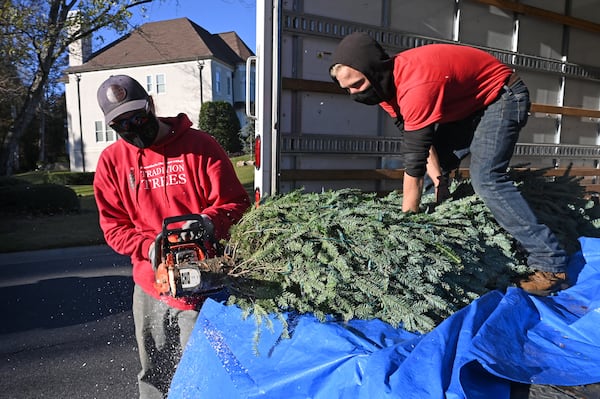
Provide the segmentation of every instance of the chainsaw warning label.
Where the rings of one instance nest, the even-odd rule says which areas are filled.
[[[183,289],[187,289],[192,288],[199,286],[201,281],[200,274],[199,270],[195,269],[181,269],[180,271],[181,285]]]

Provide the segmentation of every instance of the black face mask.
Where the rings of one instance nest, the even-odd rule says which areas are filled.
[[[159,129],[159,124],[157,118],[151,113],[141,112],[129,118],[121,120],[111,123],[110,127],[114,130],[127,142],[137,147],[142,149],[150,147],[155,141],[158,135]]]
[[[380,103],[383,101],[379,95],[372,84],[368,88],[360,92],[355,93],[350,95],[351,99],[357,102],[362,103],[368,105],[375,105]]]

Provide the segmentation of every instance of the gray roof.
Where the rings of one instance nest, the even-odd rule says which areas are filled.
[[[66,72],[70,73],[138,66],[180,62],[200,59],[215,58],[232,66],[245,62],[248,57],[254,54],[235,32],[212,34],[187,18],[178,18],[157,22],[146,23],[125,36],[94,53],[83,65],[68,68]]]

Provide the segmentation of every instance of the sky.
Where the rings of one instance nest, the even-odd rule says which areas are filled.
[[[133,9],[134,14],[130,21],[132,26],[139,25],[146,23],[186,17],[212,34],[235,31],[252,51],[256,52],[256,0],[155,0],[151,3],[142,5],[148,10],[143,18],[137,7]],[[102,45],[94,42],[94,52],[120,38],[113,32],[103,32],[102,35],[105,41]]]

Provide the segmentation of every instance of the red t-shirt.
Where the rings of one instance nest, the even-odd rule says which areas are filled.
[[[394,79],[397,90],[396,102],[404,119],[404,126],[407,131],[418,130],[435,123],[445,123],[463,119],[493,102],[512,72],[510,68],[485,51],[466,46],[449,44],[432,44],[403,51],[395,56]],[[395,118],[396,114],[391,104],[383,102],[379,105]]]

